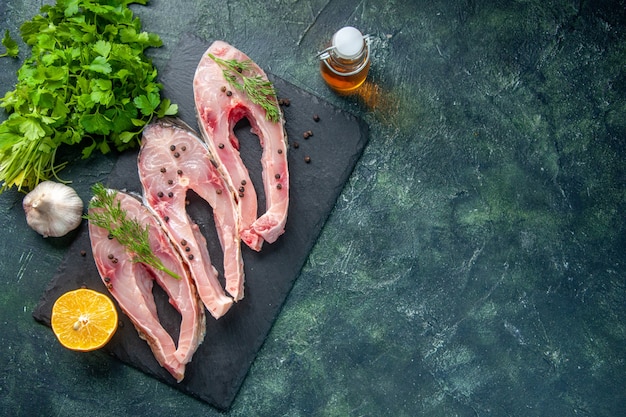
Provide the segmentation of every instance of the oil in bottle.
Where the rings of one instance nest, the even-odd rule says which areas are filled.
[[[333,35],[330,46],[318,54],[320,61],[320,70],[322,77],[329,86],[338,93],[348,94],[362,85],[366,78],[370,67],[370,46],[369,36],[363,36],[359,30],[353,27],[348,26],[341,29]]]

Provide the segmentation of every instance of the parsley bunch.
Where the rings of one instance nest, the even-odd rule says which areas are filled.
[[[144,54],[146,48],[162,46],[162,42],[158,35],[142,31],[140,21],[127,6],[132,3],[146,4],[147,0],[57,0],[56,5],[44,5],[40,10],[41,14],[22,24],[19,31],[25,43],[32,48],[32,52],[18,71],[15,90],[7,92],[0,103],[10,115],[0,126],[0,192],[12,187],[31,189],[41,181],[56,175],[63,166],[55,161],[60,145],[81,146],[83,158],[87,158],[95,149],[105,154],[113,149],[120,151],[137,146],[142,129],[152,118],[175,114],[178,107],[160,96],[162,86],[156,81],[157,70]]]

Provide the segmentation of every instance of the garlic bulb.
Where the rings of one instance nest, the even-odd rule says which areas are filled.
[[[74,189],[63,184],[50,181],[43,181],[27,194],[23,200],[23,207],[26,215],[26,219],[29,226],[44,237],[60,237],[77,228],[80,224],[82,220],[83,208],[83,202]]]

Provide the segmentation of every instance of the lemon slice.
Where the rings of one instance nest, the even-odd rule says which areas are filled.
[[[118,313],[112,300],[108,296],[96,291],[83,288],[71,291],[60,296],[55,302],[52,309],[51,322],[52,330],[61,344],[66,348],[78,351],[91,351],[103,347],[112,337],[118,326]]]

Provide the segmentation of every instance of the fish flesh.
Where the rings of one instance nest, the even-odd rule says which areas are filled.
[[[209,54],[223,60],[235,60],[239,62],[246,62],[246,68],[240,75],[251,78],[258,77],[264,81],[269,81],[263,70],[246,55],[226,42],[216,40],[203,55],[196,69],[193,81],[194,98],[200,132],[219,165],[224,168],[229,187],[235,192],[239,211],[241,227],[240,233],[242,241],[251,248],[257,251],[261,249],[263,241],[274,242],[284,231],[289,203],[289,175],[287,161],[287,143],[282,112],[278,111],[280,119],[276,122],[267,120],[265,111],[262,106],[253,102],[245,92],[229,84],[224,75],[224,69]],[[234,133],[235,124],[245,117],[249,120],[252,132],[258,136],[262,150],[262,178],[266,202],[265,212],[261,216],[257,216],[257,196],[248,171],[239,153],[240,142]],[[277,105],[276,96],[268,98]]]
[[[179,382],[184,378],[185,365],[190,362],[194,353],[204,338],[205,330],[205,319],[204,310],[179,254],[164,232],[155,215],[135,196],[120,191],[106,190],[110,193],[115,192],[115,200],[126,213],[126,218],[147,226],[149,235],[149,244],[152,251],[161,261],[165,267],[181,278],[177,279],[165,272],[147,264],[134,261],[132,253],[115,239],[110,237],[107,230],[89,222],[89,233],[94,259],[101,278],[123,311],[130,319],[141,337],[146,340],[159,364],[163,367]],[[160,323],[152,290],[154,281],[168,294],[170,304],[182,315],[177,345]],[[89,207],[90,216],[102,209]]]
[[[138,161],[139,176],[146,202],[158,215],[172,240],[182,254],[188,265],[200,297],[211,314],[216,318],[223,316],[235,301],[243,299],[244,274],[239,233],[239,219],[234,199],[207,147],[194,131],[180,119],[166,118],[150,124],[144,130]],[[192,190],[212,207],[215,225],[223,252],[223,259],[225,287],[232,298],[225,294],[208,251],[206,240],[186,211],[186,198],[188,190]]]

